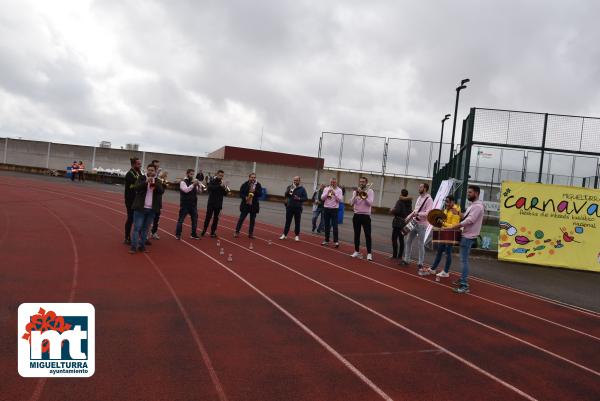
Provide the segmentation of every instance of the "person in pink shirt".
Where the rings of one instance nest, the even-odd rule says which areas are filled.
[[[354,258],[362,258],[362,254],[360,252],[360,241],[361,227],[364,232],[367,250],[367,260],[372,262],[373,258],[372,256],[371,225],[371,207],[374,200],[374,192],[371,188],[367,188],[368,179],[365,177],[360,177],[359,181],[359,185],[357,189],[352,192],[351,204],[354,212],[353,219],[354,238],[355,252],[350,255]]]
[[[414,239],[417,238],[418,254],[418,267],[419,271],[423,269],[425,250],[425,235],[428,224],[427,215],[433,207],[433,201],[428,192],[429,188],[429,184],[425,183],[421,183],[418,190],[420,194],[416,201],[414,210],[407,216],[406,221],[407,222],[414,218],[417,227],[414,229],[405,236],[405,249],[404,258],[400,264],[405,266],[409,265],[411,260],[412,246]]]
[[[331,178],[329,186],[324,189],[321,199],[324,203],[323,217],[325,222],[325,239],[322,243],[323,246],[329,246],[331,228],[333,228],[333,239],[335,247],[339,248],[338,233],[338,214],[340,202],[343,202],[343,193],[341,188],[337,186],[337,178]]]
[[[452,284],[458,285],[452,291],[461,294],[470,292],[468,281],[469,267],[469,262],[468,260],[471,248],[480,234],[485,209],[482,201],[479,200],[480,188],[475,185],[469,185],[467,192],[467,199],[472,202],[463,215],[461,222],[445,229],[455,229],[462,228],[462,235],[460,243],[460,255],[462,267],[461,278]]]

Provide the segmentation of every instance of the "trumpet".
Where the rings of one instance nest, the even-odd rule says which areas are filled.
[[[256,184],[253,182],[250,187],[249,192],[246,198],[246,202],[249,203],[251,203],[255,195],[254,193],[256,189]]]
[[[289,195],[292,196],[294,191],[296,188],[296,187],[295,183],[292,183],[292,185],[290,187]]]
[[[371,189],[373,184],[371,183],[367,185],[359,188],[357,192],[357,196],[358,195],[360,199],[364,200],[368,198],[368,190],[370,190]]]
[[[334,189],[332,188],[334,187],[330,187],[330,189],[329,189],[327,197],[330,199],[332,199],[334,197],[335,193]]]

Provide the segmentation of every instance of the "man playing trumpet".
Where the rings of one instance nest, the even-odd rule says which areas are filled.
[[[286,207],[286,219],[283,233],[279,239],[284,240],[286,239],[290,229],[292,218],[294,219],[295,226],[294,230],[295,236],[295,241],[299,241],[301,216],[303,209],[303,203],[308,199],[306,190],[301,184],[300,176],[294,176],[292,184],[288,186],[284,195]]]
[[[240,216],[237,223],[234,237],[238,237],[244,221],[247,216],[250,215],[250,221],[249,225],[248,238],[253,238],[253,231],[254,229],[256,216],[259,212],[259,198],[262,193],[262,189],[261,184],[257,182],[255,173],[251,173],[248,180],[241,185],[239,193],[241,198],[240,211]]]
[[[371,225],[371,207],[374,200],[374,192],[371,188],[371,185],[367,185],[368,181],[367,177],[360,177],[359,181],[359,185],[357,189],[353,191],[351,201],[354,213],[353,219],[354,239],[355,251],[351,256],[354,258],[360,258],[363,256],[360,252],[360,243],[361,227],[364,232],[367,250],[367,260],[371,261],[373,260],[372,256]]]
[[[182,226],[186,216],[189,214],[191,221],[191,239],[199,239],[197,232],[198,211],[197,210],[197,194],[201,191],[200,182],[194,178],[194,170],[189,168],[186,172],[186,178],[180,182],[179,190],[180,194],[180,206],[179,215],[176,227],[176,238],[180,240],[182,231]]]
[[[210,236],[216,238],[216,232],[219,220],[219,215],[221,211],[223,203],[223,199],[230,191],[228,185],[223,181],[224,175],[224,170],[218,170],[217,175],[208,183],[208,197],[206,215],[202,232],[200,236],[204,236],[212,219],[212,222]]]
[[[324,210],[323,214],[325,221],[325,239],[322,243],[323,246],[328,246],[330,238],[330,231],[333,227],[333,240],[336,248],[339,248],[338,233],[338,215],[340,202],[343,202],[343,193],[341,188],[337,186],[337,178],[331,178],[329,187],[325,188],[321,197],[324,202]]]

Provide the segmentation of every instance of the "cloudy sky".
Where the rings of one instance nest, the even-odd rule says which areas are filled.
[[[472,106],[600,116],[600,47],[596,42],[600,35],[600,1],[342,1],[286,1],[102,0],[47,1],[0,0],[0,136],[94,145],[105,139],[117,146],[133,141],[146,150],[203,155],[225,144],[258,148],[264,130],[263,149],[315,155],[321,130],[431,140],[439,139],[439,122],[444,114],[453,112],[455,88],[463,77],[472,79],[468,89],[461,93],[460,119]]]

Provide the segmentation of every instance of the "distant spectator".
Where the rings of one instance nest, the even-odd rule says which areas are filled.
[[[71,181],[74,181],[76,177],[77,174],[78,176],[78,165],[77,161],[74,160],[71,166]]]
[[[83,162],[84,161],[79,161],[77,170],[78,172],[78,181],[83,182],[81,181],[85,181],[84,173],[85,171],[85,166]]]

